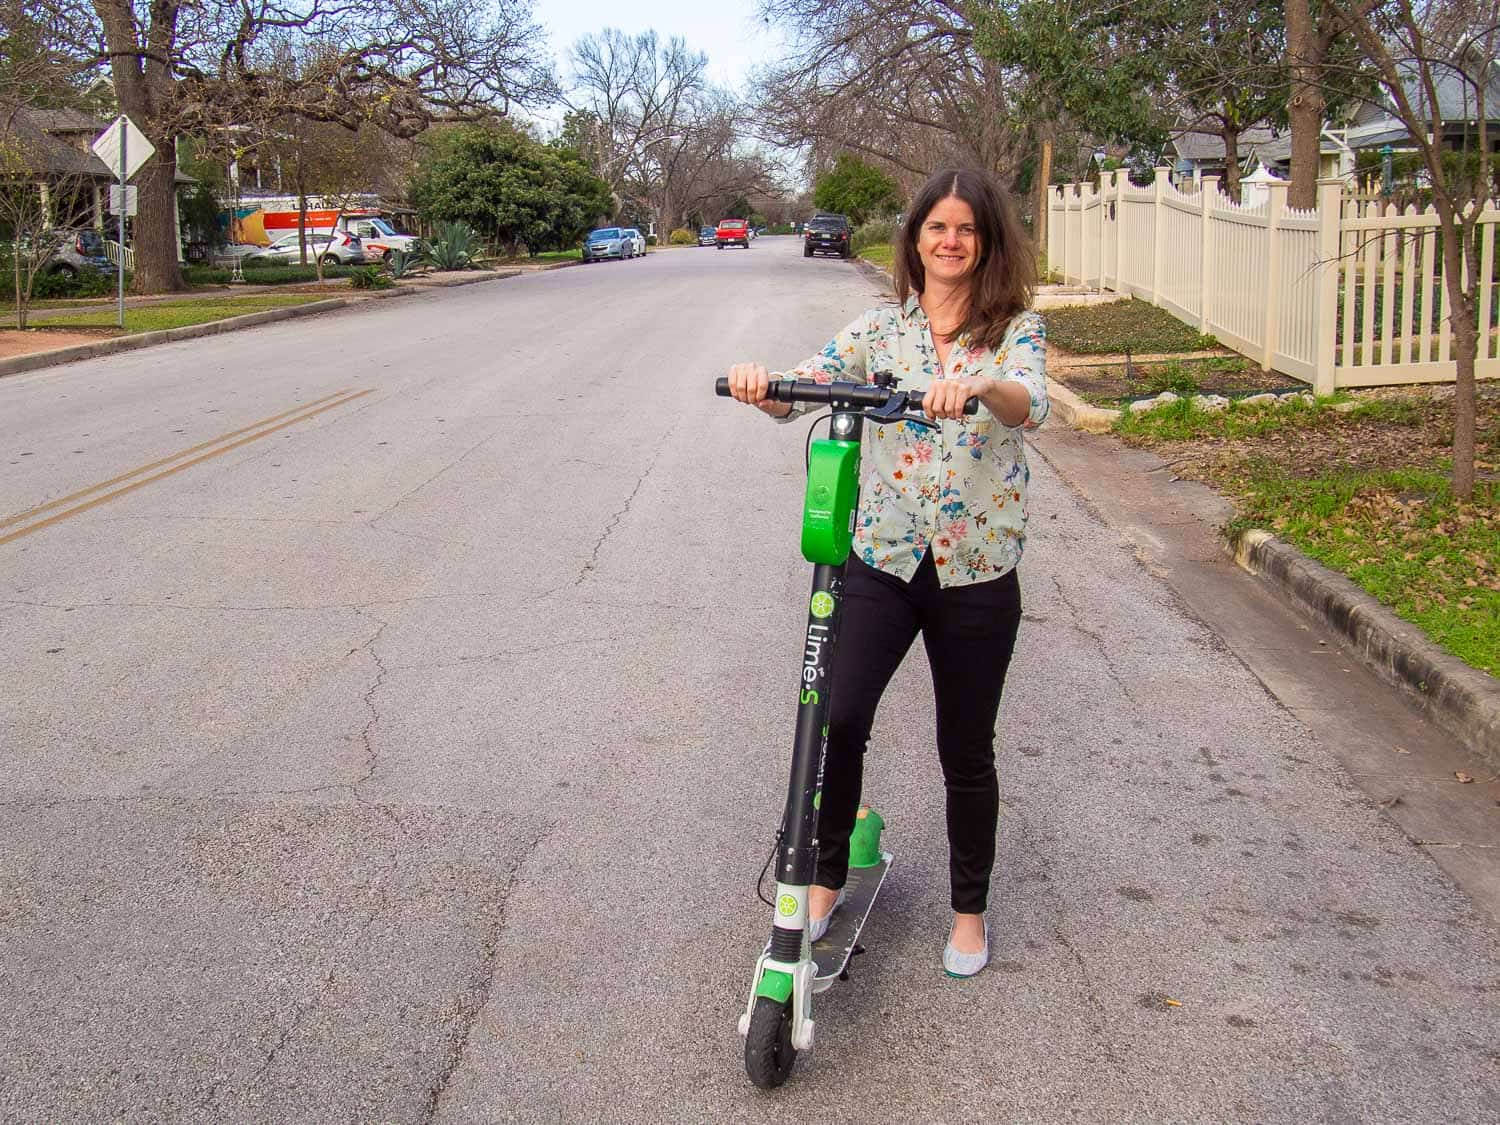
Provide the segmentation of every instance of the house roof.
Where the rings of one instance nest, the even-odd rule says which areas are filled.
[[[1200,128],[1188,128],[1176,134],[1168,141],[1168,145],[1178,157],[1185,160],[1202,161],[1224,160],[1225,154],[1224,140],[1220,133],[1207,131]],[[1276,131],[1264,125],[1247,127],[1240,133],[1238,151],[1242,160],[1276,136]]]
[[[77,175],[93,179],[114,180],[115,174],[90,149],[77,143],[79,136],[91,138],[107,129],[109,123],[84,112],[71,109],[37,109],[21,106],[0,104],[0,121],[8,135],[18,142],[29,173],[45,177]],[[178,168],[174,181],[179,184],[196,182]]]

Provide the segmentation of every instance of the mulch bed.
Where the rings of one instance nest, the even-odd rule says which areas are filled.
[[[1161,363],[1133,364],[1128,372],[1124,366],[1061,366],[1055,371],[1049,363],[1049,377],[1056,379],[1095,405],[1108,405],[1156,394],[1150,382],[1152,376],[1160,374],[1166,365]],[[1222,365],[1178,360],[1179,367],[1192,373],[1198,384],[1200,393],[1239,397],[1265,392],[1282,392],[1307,388],[1305,383],[1275,372],[1264,372],[1249,363],[1238,370],[1225,370]]]

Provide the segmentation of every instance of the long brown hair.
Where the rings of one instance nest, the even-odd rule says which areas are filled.
[[[1035,253],[1008,191],[990,174],[974,169],[947,169],[934,174],[914,199],[901,233],[894,274],[896,300],[904,306],[912,292],[923,293],[926,275],[916,247],[923,223],[940,200],[953,196],[969,204],[975,216],[979,260],[969,275],[970,295],[967,317],[960,329],[975,347],[998,348],[1013,317],[1030,306],[1037,279]]]

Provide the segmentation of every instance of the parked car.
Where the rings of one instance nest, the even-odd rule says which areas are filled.
[[[633,244],[621,227],[605,227],[591,231],[585,238],[582,250],[582,261],[586,263],[611,259],[624,260],[633,250]]]
[[[639,230],[635,228],[623,228],[622,232],[629,240],[627,257],[644,256],[646,252],[646,240]]]
[[[747,221],[742,219],[724,219],[719,222],[715,234],[716,244],[720,249],[728,245],[741,245],[748,250],[750,243],[750,237]]]
[[[716,245],[715,228],[711,226],[702,226],[698,233],[698,243],[699,247]]]
[[[819,214],[807,223],[804,238],[804,257],[812,257],[815,252],[832,252],[845,259],[852,257],[849,222],[845,216],[837,214]]]
[[[346,217],[342,225],[345,231],[358,237],[363,243],[365,258],[370,261],[389,262],[394,252],[401,251],[412,257],[420,256],[425,248],[421,239],[416,236],[396,231],[385,219],[378,217]]]
[[[54,232],[64,237],[62,241],[42,265],[42,272],[60,274],[71,278],[89,270],[111,274],[117,268],[107,255],[103,237],[97,230],[85,228]]]
[[[308,235],[307,240],[307,253],[309,262],[320,258],[325,265],[342,264],[362,264],[365,258],[362,241],[358,236],[342,231],[336,231],[329,235]],[[256,254],[247,257],[244,261],[246,265],[275,263],[296,264],[301,262],[300,238],[296,231],[280,237]]]

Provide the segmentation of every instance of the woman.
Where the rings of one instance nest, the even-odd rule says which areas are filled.
[[[921,407],[938,426],[869,426],[864,447],[866,473],[845,584],[845,609],[834,674],[819,820],[819,868],[809,895],[810,936],[819,939],[842,900],[849,840],[860,799],[863,758],[879,699],[917,634],[921,633],[932,670],[937,711],[937,743],[946,789],[952,924],[942,963],[949,975],[971,977],[988,963],[987,896],[994,855],[998,800],[993,748],[996,715],[1022,612],[1016,566],[1024,544],[1028,473],[1021,434],[1047,417],[1042,320],[1029,307],[1035,282],[1034,252],[1006,192],[985,172],[951,169],[935,175],[915,198],[900,237],[895,268],[896,306],[869,310],[838,334],[821,353],[786,374],[822,382],[893,372],[906,387],[928,386]],[[782,421],[806,409],[767,400],[769,374],[761,364],[743,363],[729,369],[732,396]],[[970,396],[981,402],[976,416],[961,413]]]

